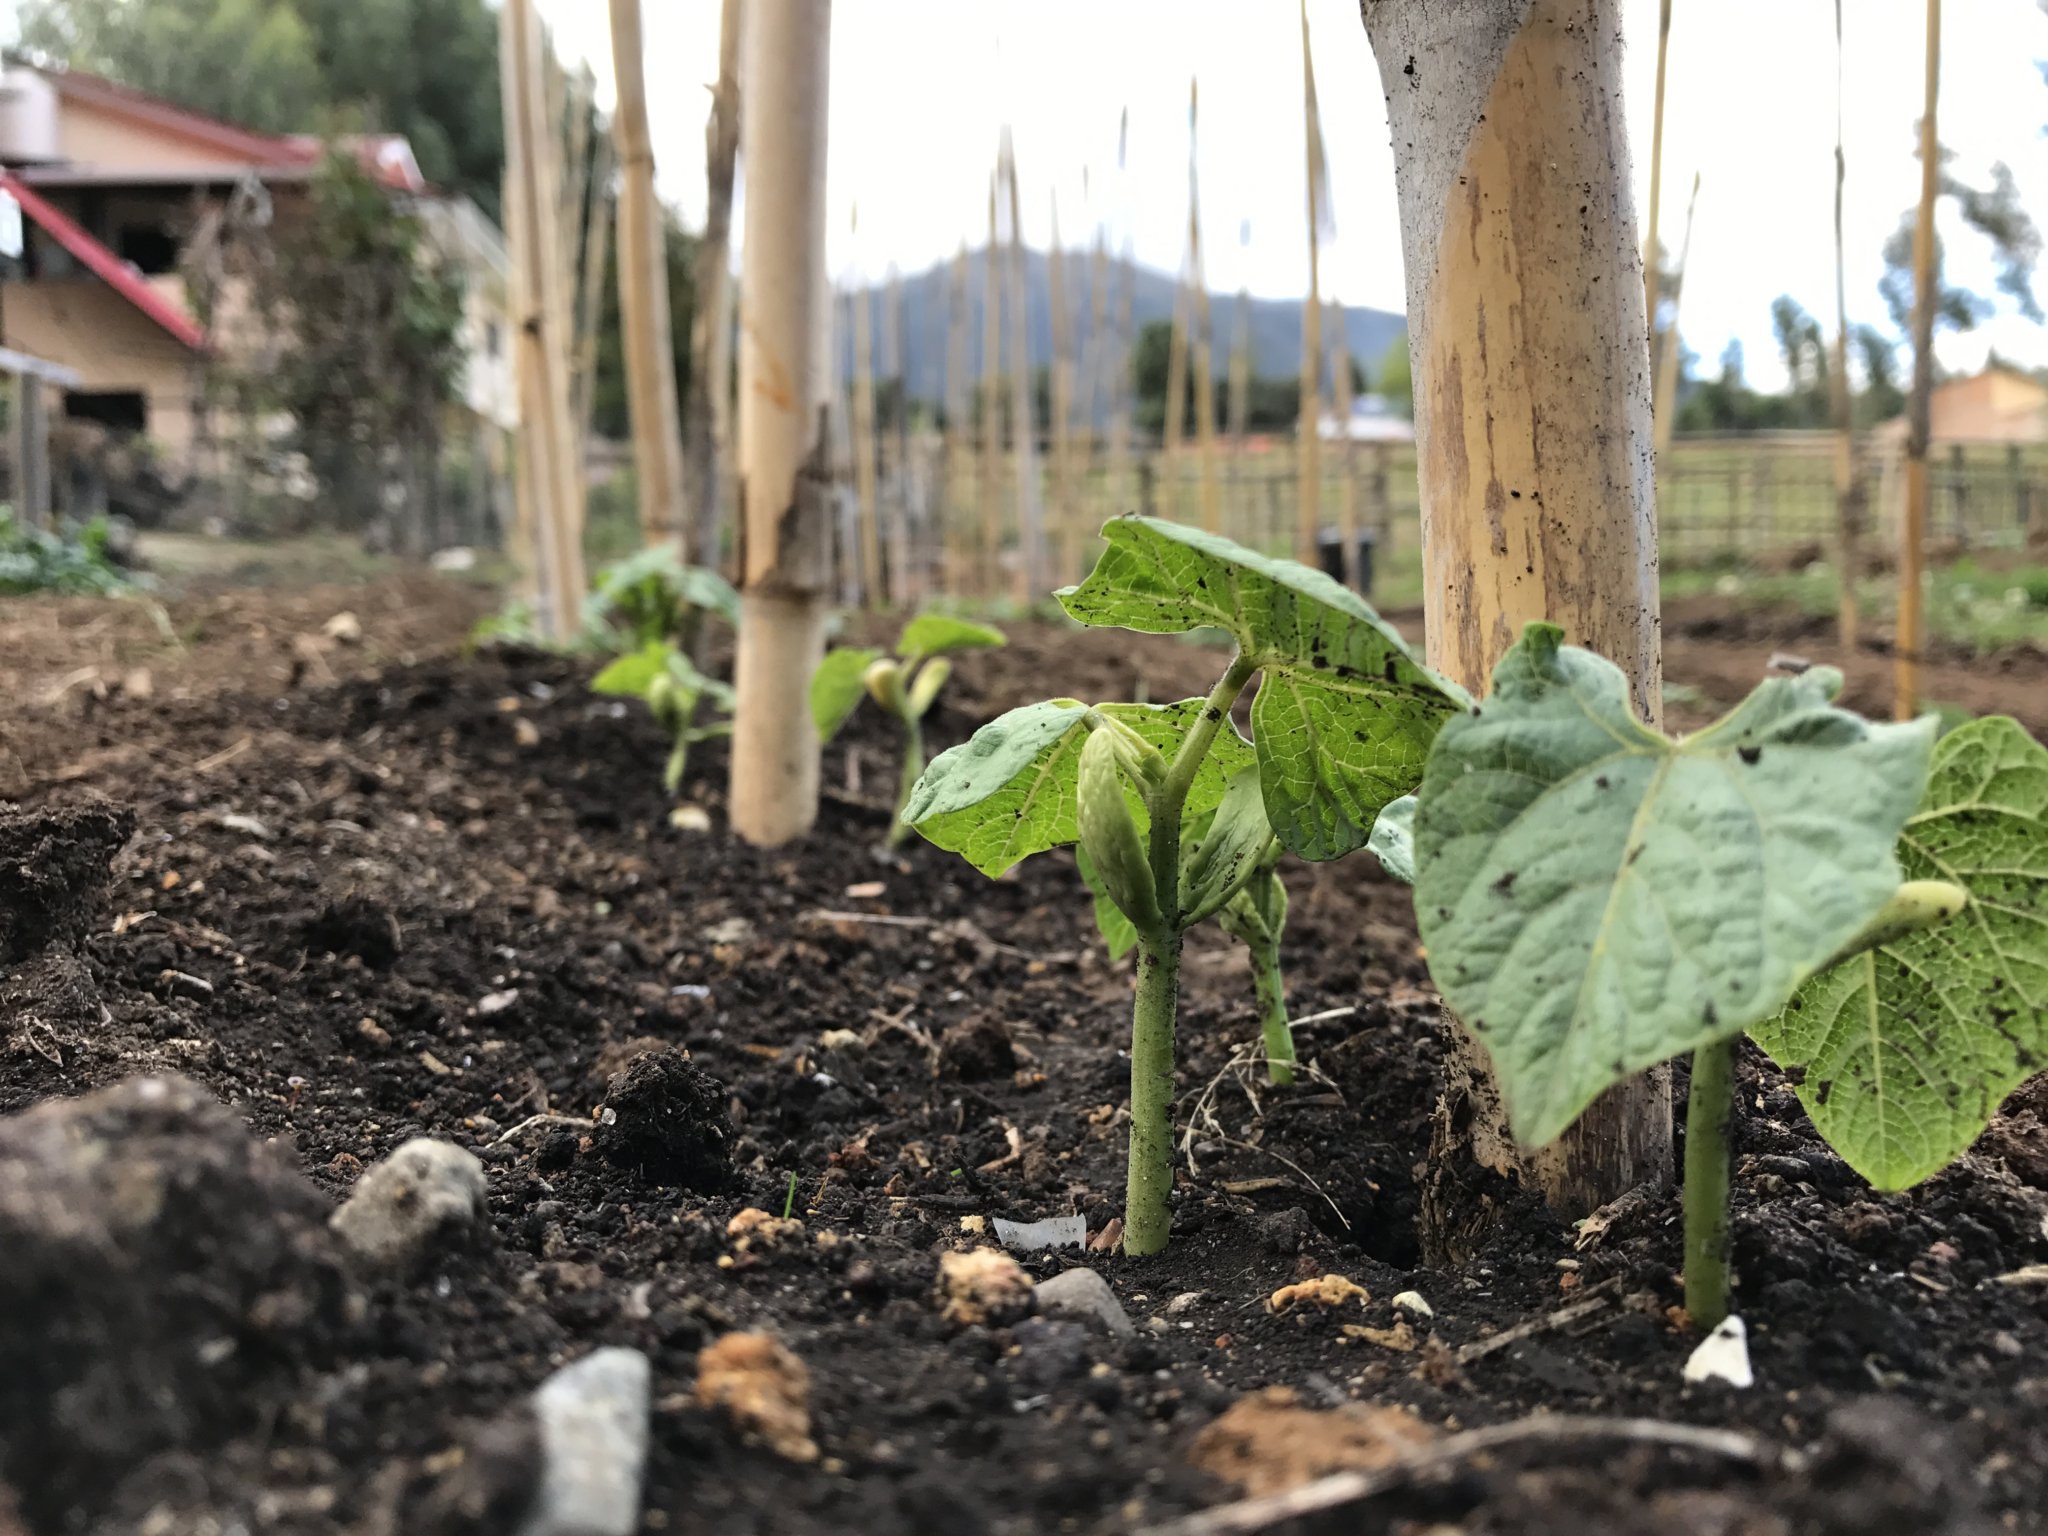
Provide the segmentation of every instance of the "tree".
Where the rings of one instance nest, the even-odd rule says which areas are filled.
[[[1936,198],[1951,200],[1963,226],[1988,242],[1998,269],[1995,288],[2025,317],[2038,323],[2045,315],[2033,291],[2033,276],[2044,248],[2041,233],[2021,203],[2016,181],[2004,161],[1991,166],[1989,186],[1975,187],[1946,169],[1955,156],[1944,147],[1937,150]],[[1878,287],[1897,330],[1908,331],[1914,304],[1914,244],[1917,210],[1907,210],[1882,249],[1886,269]],[[1934,321],[1959,331],[1970,331],[1997,311],[1996,300],[1947,281],[1945,262],[1946,242],[1937,230],[1933,244]]]
[[[465,193],[496,216],[504,152],[497,65],[497,20],[484,0],[28,0],[21,10],[21,43],[62,62],[250,128],[272,133],[359,130],[404,134],[429,181]]]
[[[1389,104],[1416,376],[1415,403],[1429,662],[1476,694],[1526,622],[1549,619],[1623,669],[1638,713],[1653,723],[1660,717],[1661,681],[1648,327],[1621,99],[1620,31],[1617,0],[1364,0],[1363,16]],[[1508,1132],[1483,1048],[1462,1030],[1450,1062],[1424,1199],[1423,1242],[1437,1258],[1467,1253],[1487,1212],[1472,1196],[1474,1166],[1531,1182],[1559,1209],[1581,1215],[1639,1183],[1669,1179],[1673,1144],[1668,1076],[1653,1072],[1607,1094],[1553,1147],[1525,1153]]]
[[[1780,295],[1771,305],[1773,332],[1786,367],[1789,425],[1809,427],[1823,425],[1828,415],[1829,367],[1828,349],[1820,323],[1789,295]]]
[[[1380,362],[1377,392],[1401,415],[1411,418],[1415,415],[1415,408],[1409,338],[1405,330],[1390,342]]]

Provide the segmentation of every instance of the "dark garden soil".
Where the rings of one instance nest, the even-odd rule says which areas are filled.
[[[1400,1404],[1443,1433],[1555,1413],[1645,1417],[1744,1431],[1763,1457],[1540,1432],[1293,1531],[1727,1535],[2048,1530],[2048,1286],[2007,1279],[2048,1259],[2048,1091],[2023,1091],[1968,1159],[1911,1194],[1874,1196],[1815,1138],[1786,1083],[1758,1057],[1744,1062],[1734,1248],[1758,1380],[1751,1390],[1683,1383],[1677,1206],[1668,1195],[1632,1201],[1593,1239],[1518,1205],[1464,1270],[1420,1268],[1415,1196],[1444,1039],[1405,896],[1367,857],[1291,872],[1287,965],[1310,1081],[1252,1092],[1228,1067],[1256,1030],[1242,954],[1204,932],[1187,964],[1178,1123],[1195,1122],[1170,1252],[1149,1261],[1096,1252],[1026,1259],[1035,1276],[1084,1262],[1105,1276],[1138,1329],[1128,1338],[1062,1319],[960,1327],[932,1301],[940,1253],[979,1242],[983,1220],[1081,1213],[1093,1234],[1120,1209],[1128,974],[1101,956],[1071,861],[1047,856],[994,883],[930,846],[878,853],[894,769],[886,735],[865,715],[830,752],[820,825],[801,845],[760,853],[725,832],[722,750],[700,748],[686,789],[710,830],[675,829],[657,783],[662,746],[641,714],[588,694],[585,664],[534,654],[456,654],[475,595],[428,586],[247,602],[125,692],[146,628],[98,657],[53,641],[0,659],[14,690],[0,743],[0,905],[0,1114],[157,1072],[192,1080],[96,1110],[75,1184],[40,1192],[78,1218],[75,1268],[0,1250],[0,1531],[514,1531],[536,1458],[500,1418],[561,1363],[609,1343],[649,1356],[656,1404],[642,1528],[678,1532],[1124,1532],[1173,1521],[1238,1492],[1219,1472],[1319,1459],[1331,1413],[1266,1441],[1201,1435],[1241,1395],[1284,1386],[1304,1409]],[[347,1281],[316,1218],[382,1156],[419,1134],[474,1148],[489,1171],[489,1236],[401,1280]],[[1216,655],[1188,643],[1037,628],[1000,654],[967,657],[931,729],[942,744],[1027,696],[1176,697],[1208,686]],[[732,1329],[775,1333],[807,1367],[815,1461],[787,1461],[694,1401],[699,1348]],[[1674,622],[1669,673],[1714,699],[1739,695],[1773,649],[1826,650],[1796,633],[1688,639]],[[1959,660],[1938,696],[2048,717],[2048,659]],[[34,1117],[0,1122],[0,1230],[49,1140]],[[259,1144],[164,1168],[171,1128],[230,1134],[239,1115]],[[143,1264],[161,1308],[81,1307],[121,1264]],[[1276,1289],[1341,1274],[1370,1298],[1268,1311]],[[737,1241],[730,1219],[791,1201],[801,1232]],[[1851,702],[1880,708],[1881,655],[1854,664]],[[132,618],[67,606],[59,631]],[[57,610],[0,615],[22,635]],[[322,632],[347,606],[361,638]]]

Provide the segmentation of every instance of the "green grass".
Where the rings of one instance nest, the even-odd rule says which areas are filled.
[[[2000,566],[1967,557],[1927,573],[1927,619],[1930,636],[1983,652],[2026,642],[2048,643],[2048,565]],[[1666,600],[1713,594],[1744,610],[1788,609],[1822,618],[1837,612],[1838,584],[1833,567],[1820,561],[1795,572],[1765,575],[1713,569],[1669,570],[1662,583]],[[1862,613],[1868,623],[1888,626],[1896,620],[1896,580],[1888,574],[1859,582]]]

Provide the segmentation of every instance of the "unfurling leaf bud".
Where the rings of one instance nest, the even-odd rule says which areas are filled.
[[[1112,742],[1117,763],[1142,787],[1156,786],[1164,781],[1168,766],[1164,755],[1129,724],[1112,716],[1097,713],[1091,717],[1092,739],[1097,736],[1106,737]]]
[[[903,685],[903,672],[899,663],[893,659],[884,657],[875,661],[866,669],[863,678],[868,693],[880,706],[898,718],[906,718],[907,703]]]
[[[1089,734],[1080,754],[1077,789],[1077,818],[1080,847],[1093,866],[1104,891],[1143,936],[1151,937],[1161,931],[1162,921],[1153,873],[1125,795],[1117,735],[1099,728]]]
[[[927,713],[940,689],[950,676],[951,663],[943,658],[933,658],[923,663],[913,675],[908,691],[909,718],[920,719]]]
[[[1940,880],[1915,880],[1902,883],[1879,913],[1829,960],[1822,970],[1857,954],[1890,944],[1912,933],[1946,921],[1961,912],[1969,904],[1969,892],[1959,885]]]

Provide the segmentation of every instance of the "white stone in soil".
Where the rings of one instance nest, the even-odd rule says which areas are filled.
[[[637,1349],[604,1347],[555,1373],[533,1394],[532,1407],[540,1428],[543,1462],[539,1489],[532,1512],[518,1529],[517,1536],[631,1536],[638,1528],[649,1433],[651,1374],[648,1358]]]
[[[1719,1380],[1737,1388],[1749,1388],[1755,1383],[1747,1345],[1746,1326],[1742,1318],[1731,1314],[1701,1341],[1688,1359],[1683,1370],[1684,1380],[1692,1383]]]
[[[1127,1336],[1135,1333],[1134,1327],[1111,1288],[1099,1273],[1089,1268],[1076,1266],[1035,1284],[1035,1291],[1041,1312],[1100,1321],[1114,1333]]]
[[[330,1219],[331,1228],[358,1262],[376,1270],[410,1269],[441,1244],[462,1237],[486,1220],[486,1180],[483,1165],[472,1153],[449,1142],[417,1137],[405,1143],[363,1175],[351,1195]]]

